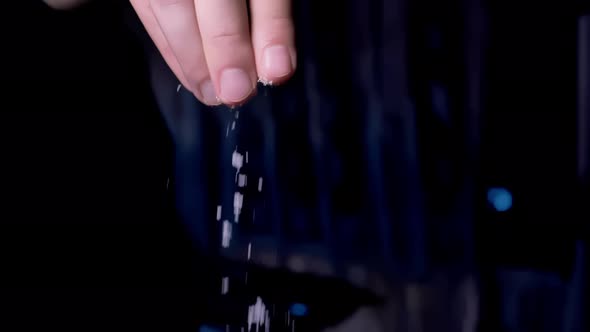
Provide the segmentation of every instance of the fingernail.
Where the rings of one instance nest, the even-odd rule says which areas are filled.
[[[216,105],[220,104],[219,100],[218,100],[214,86],[211,80],[206,80],[200,85],[200,89],[201,97],[203,98],[203,102],[208,105]]]
[[[264,67],[266,75],[271,78],[280,78],[289,75],[293,69],[292,64],[290,53],[287,47],[280,45],[274,45],[266,48],[264,52]]]
[[[254,86],[248,74],[244,70],[236,68],[231,68],[223,71],[221,75],[221,90],[220,97],[223,102],[228,102],[233,103],[240,102],[247,98],[252,92]]]

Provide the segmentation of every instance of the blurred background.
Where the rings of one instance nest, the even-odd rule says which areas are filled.
[[[298,331],[315,331],[343,321],[358,308],[392,306],[396,320],[385,331],[581,331],[587,329],[588,296],[589,174],[590,19],[586,2],[485,1],[481,0],[445,1],[297,2],[299,64],[295,79],[284,87],[261,87],[257,97],[241,109],[206,109],[182,89],[163,65],[125,1],[98,1],[70,12],[51,11],[41,1],[23,0],[2,6],[0,149],[1,153],[0,276],[1,325],[5,331],[28,331],[41,328],[82,331],[127,330],[198,331],[200,326],[244,328],[249,306],[260,296],[276,310],[296,316]],[[221,245],[225,219],[233,225],[231,245]],[[239,224],[234,221],[234,193],[243,195]],[[235,151],[246,159],[237,174],[231,162]],[[271,331],[292,330],[281,315]],[[247,175],[247,186],[238,185],[236,174]],[[229,278],[229,295],[223,291],[225,278]],[[464,317],[478,321],[471,328]]]

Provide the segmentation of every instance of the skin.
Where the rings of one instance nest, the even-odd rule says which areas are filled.
[[[275,84],[285,83],[293,74],[296,66],[296,52],[294,44],[294,30],[291,15],[291,0],[250,0],[250,21],[248,17],[248,8],[245,0],[129,0],[150,36],[168,64],[181,83],[206,105],[226,104],[231,106],[242,104],[255,94],[257,81]],[[87,0],[43,0],[50,6],[56,9],[70,9],[85,2]]]

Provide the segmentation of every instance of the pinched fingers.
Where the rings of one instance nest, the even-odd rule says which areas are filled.
[[[242,103],[255,93],[257,80],[276,83],[282,83],[292,75],[296,66],[296,58],[290,0],[250,0],[251,22],[248,16],[247,0],[131,0],[132,4],[151,37],[167,63],[183,85],[205,104],[214,105],[222,103],[233,105]]]

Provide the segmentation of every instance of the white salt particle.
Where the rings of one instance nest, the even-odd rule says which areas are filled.
[[[221,219],[222,207],[223,206],[219,205],[217,206],[216,219],[217,220],[219,221]]]
[[[232,166],[240,171],[239,170],[243,165],[243,155],[238,152],[235,150],[232,155]]]
[[[251,253],[252,245],[250,242],[248,245],[248,251],[247,258],[249,261],[251,257]]]
[[[262,190],[263,179],[264,178],[260,177],[258,183],[258,191],[261,192]]]
[[[248,311],[248,331],[252,330],[251,329],[251,325],[253,324],[254,320],[254,311],[253,306],[249,306]]]
[[[260,78],[259,77],[258,82],[263,84],[265,86],[272,86],[273,82],[272,80],[268,80],[263,78]]]
[[[235,192],[234,197],[234,210],[241,210],[243,203],[243,196],[241,193],[237,192]]]
[[[247,176],[244,174],[240,174],[238,180],[238,186],[241,187],[245,187],[247,183]]]
[[[229,283],[229,277],[223,277],[222,280],[222,293],[223,295],[228,293]]]
[[[178,84],[177,89],[176,88],[177,94],[179,92],[182,87],[182,84]]]
[[[246,156],[245,160],[247,164],[248,162],[248,152],[247,150],[245,156]]]
[[[232,123],[231,129],[232,131],[235,130],[236,123],[234,120]]]
[[[222,233],[222,247],[224,248],[228,248],[229,246],[232,234],[232,225],[228,220],[224,220],[223,224]]]
[[[240,215],[243,204],[243,196],[241,193],[237,192],[235,192],[234,197],[234,214],[235,220],[233,220],[237,223],[239,220],[239,215]]]
[[[265,306],[260,297],[257,297],[257,300],[255,304],[249,307],[248,312],[248,330],[249,332],[253,324],[257,325],[256,326],[256,330],[258,330],[260,326],[264,324],[266,319],[267,313]]]

